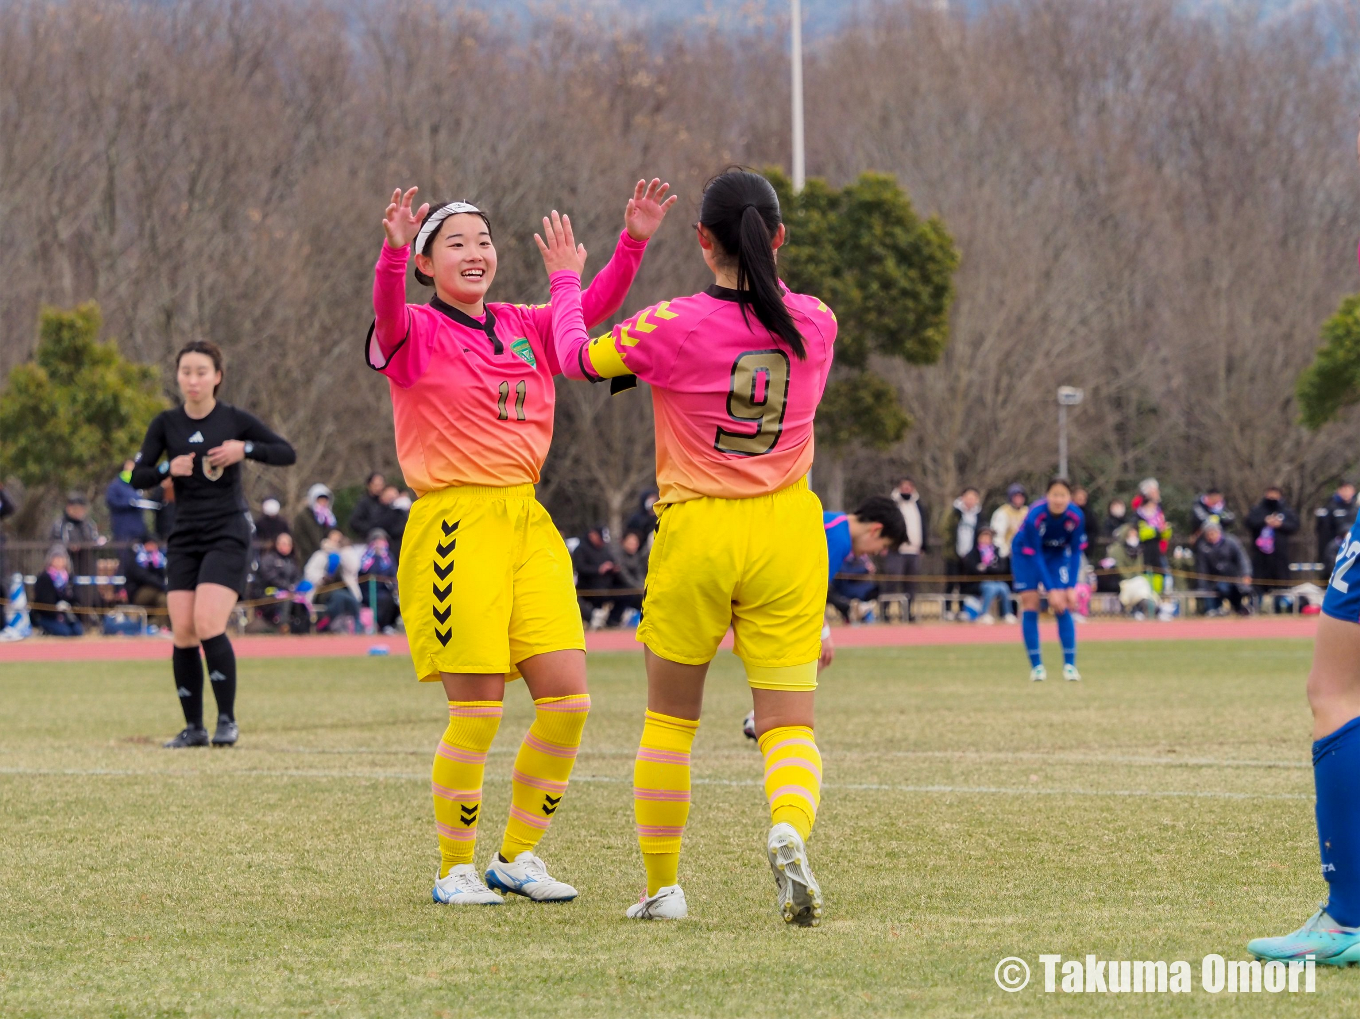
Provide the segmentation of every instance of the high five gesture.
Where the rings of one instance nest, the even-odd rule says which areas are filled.
[[[422,222],[429,209],[429,204],[425,203],[416,211],[412,211],[413,200],[418,191],[418,187],[412,187],[403,194],[400,188],[394,190],[391,201],[387,207],[383,221],[383,227],[386,234],[388,244],[395,249],[404,247],[413,241],[418,233]]]
[[[636,183],[634,194],[627,204],[625,216],[625,226],[629,236],[635,240],[644,241],[653,236],[669,210],[677,200],[677,195],[665,196],[671,185],[655,178],[648,184],[644,179]]]

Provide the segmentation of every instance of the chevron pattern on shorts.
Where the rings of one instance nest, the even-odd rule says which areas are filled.
[[[431,610],[435,621],[434,632],[442,647],[446,646],[451,638],[451,626],[447,626],[451,613],[451,607],[444,604],[448,599],[452,590],[452,583],[448,580],[454,568],[452,556],[456,546],[456,538],[452,537],[458,529],[460,521],[455,521],[451,524],[446,520],[442,520],[443,541],[436,537],[435,556],[433,562],[433,569],[437,579],[433,586],[433,594],[436,601]],[[446,581],[441,587],[440,581]]]

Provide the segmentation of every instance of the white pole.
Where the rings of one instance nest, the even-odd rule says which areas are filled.
[[[1066,477],[1068,472],[1067,405],[1059,404],[1059,463],[1058,472],[1060,476]]]
[[[792,166],[793,186],[795,193],[801,192],[805,183],[803,89],[801,0],[791,0],[792,10]]]

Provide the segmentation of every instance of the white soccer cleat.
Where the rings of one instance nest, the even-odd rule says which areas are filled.
[[[503,903],[503,898],[485,885],[472,864],[460,864],[451,868],[447,876],[436,880],[432,893],[434,902],[440,904],[463,905],[495,905]]]
[[[1018,623],[1018,617],[1012,613],[1007,613],[1004,618],[1004,622],[1009,625],[1013,625]]]
[[[753,708],[743,719],[743,733],[748,739],[757,740],[755,725],[755,713]]]
[[[807,927],[820,925],[823,903],[821,889],[811,872],[803,839],[791,825],[782,823],[772,826],[767,839],[767,856],[777,887],[778,907],[785,922]]]
[[[1046,667],[1041,664],[1032,668],[1030,675],[1030,680],[1036,682],[1046,681],[1047,677]]]
[[[1080,681],[1082,677],[1074,664],[1065,664],[1063,668],[1063,676],[1066,681]]]
[[[486,884],[491,889],[505,893],[519,894],[536,902],[564,902],[573,900],[579,894],[575,888],[550,876],[542,860],[530,851],[521,852],[511,863],[501,860],[498,855],[492,862],[485,873]]]
[[[687,918],[687,905],[682,888],[678,884],[662,887],[655,895],[649,896],[644,894],[637,903],[629,907],[626,912],[627,918],[676,920]]]

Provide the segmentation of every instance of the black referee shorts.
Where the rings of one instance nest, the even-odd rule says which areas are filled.
[[[168,541],[167,554],[167,591],[193,590],[200,584],[209,583],[228,587],[244,598],[247,580],[254,558],[252,543],[254,528],[248,514],[235,513],[230,516],[199,522],[179,522]]]

